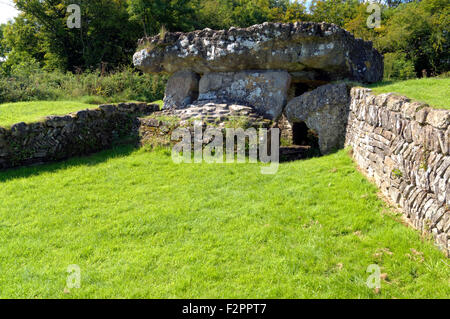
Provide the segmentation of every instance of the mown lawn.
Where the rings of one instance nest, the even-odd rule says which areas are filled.
[[[163,100],[159,100],[154,102],[152,102],[157,104],[162,108],[164,103]]]
[[[449,260],[427,240],[423,240],[417,232],[401,224],[377,197],[377,189],[356,171],[353,163],[345,151],[324,157],[282,164],[276,175],[262,175],[257,164],[173,164],[169,151],[161,150],[150,152],[123,147],[91,156],[54,164],[0,172],[0,298],[422,298],[445,298],[450,296],[450,277]],[[378,295],[366,286],[367,267],[376,263],[387,276]],[[67,267],[74,264],[81,268],[81,288],[66,290]]]
[[[0,126],[7,127],[20,122],[24,122],[28,123],[40,120],[46,116],[55,115],[63,115],[85,109],[91,109],[96,107],[96,105],[86,103],[79,101],[34,101],[30,102],[21,102],[0,104]],[[156,101],[156,103],[162,107],[163,101]]]
[[[19,122],[34,122],[39,120],[46,116],[55,115],[63,115],[84,109],[95,108],[95,106],[93,105],[75,101],[35,101],[31,102],[21,102],[0,104],[0,126],[6,127]]]
[[[450,78],[424,78],[422,79],[416,79],[403,81],[393,82],[386,81],[368,86],[377,94],[393,92],[400,95],[404,95],[412,99],[429,104],[431,106],[437,108],[450,109]]]
[[[450,109],[450,78],[428,78],[394,82],[382,82],[374,84],[368,86],[377,94],[393,92],[428,104],[431,106],[438,108]],[[80,110],[97,107],[95,105],[82,102],[83,101],[35,101],[33,102],[24,102],[0,104],[0,126],[6,127],[19,122],[32,122],[37,121],[46,116],[53,115],[63,115]],[[153,102],[162,106],[163,100]]]

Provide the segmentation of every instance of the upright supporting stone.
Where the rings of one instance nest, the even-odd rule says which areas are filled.
[[[290,123],[301,122],[305,122],[308,127],[316,131],[319,136],[319,146],[322,154],[326,154],[336,149],[344,147],[346,129],[350,104],[350,98],[347,85],[343,83],[341,84],[331,84],[325,85],[291,100],[286,107],[285,113]]]
[[[172,75],[169,79],[166,87],[164,101],[164,109],[175,108],[184,108],[193,102],[198,97],[199,85],[199,75],[189,70],[182,70]]]
[[[291,77],[287,71],[243,71],[241,72],[228,72],[210,73],[206,74],[201,78],[199,88],[199,101],[204,100],[225,100],[229,101],[242,102],[247,105],[251,105],[256,111],[270,119],[278,119],[281,115],[284,107],[287,101],[287,96],[291,81]]]

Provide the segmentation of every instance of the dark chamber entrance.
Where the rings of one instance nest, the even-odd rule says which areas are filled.
[[[319,146],[319,141],[318,134],[314,131],[308,128],[305,122],[296,122],[298,123],[293,123],[292,128],[292,144],[295,145],[302,146],[306,146],[312,148],[318,148]]]
[[[305,122],[296,122],[292,124],[292,136],[286,146],[286,143],[280,150],[280,157],[282,161],[290,161],[312,157],[318,156],[320,155],[319,144],[319,137],[317,133],[313,130],[308,127]]]

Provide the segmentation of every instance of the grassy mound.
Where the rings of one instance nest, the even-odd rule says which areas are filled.
[[[38,121],[47,116],[54,115],[63,115],[85,109],[91,109],[96,107],[93,102],[83,99],[80,101],[44,101],[22,102],[0,104],[0,126],[6,127],[20,122],[26,122],[26,123]],[[162,106],[163,102],[161,100],[154,102]]]
[[[80,102],[70,101],[37,101],[35,102],[21,102],[0,104],[0,126],[8,126],[20,122],[34,122],[39,120],[46,116],[55,115],[62,115],[88,108],[93,108],[96,106]]]
[[[392,92],[403,95],[415,100],[426,103],[433,107],[437,108],[450,109],[450,78],[425,78],[421,79],[417,79],[394,82],[386,81],[368,86],[376,93],[387,93]]]
[[[377,298],[448,297],[450,293],[448,260],[428,240],[420,238],[417,232],[401,224],[377,197],[377,189],[355,170],[354,164],[344,151],[325,157],[281,164],[278,175],[262,175],[257,164],[173,164],[169,150],[147,152],[126,147],[60,163],[0,172],[0,238],[4,239],[1,246],[0,297],[5,298],[135,298],[260,298]],[[381,292],[377,294],[366,286],[370,264],[380,265],[383,276]],[[75,264],[81,268],[81,288],[65,290],[68,266]]]

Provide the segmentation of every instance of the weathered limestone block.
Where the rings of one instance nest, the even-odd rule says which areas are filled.
[[[189,70],[183,70],[174,74],[170,77],[166,86],[165,94],[164,99],[164,109],[173,108],[183,108],[192,103],[196,99],[198,95],[199,85],[199,75]]]
[[[396,112],[398,112],[402,109],[405,104],[405,103],[409,102],[409,98],[408,100],[406,97],[391,95],[384,103],[388,110]],[[378,105],[379,107],[385,105]]]
[[[450,112],[447,110],[442,110],[434,109],[429,111],[428,115],[426,120],[428,124],[436,128],[441,129],[446,129],[450,124]]]
[[[426,120],[428,115],[431,110],[431,108],[427,107],[422,107],[416,112],[415,116],[415,120],[420,124],[426,124]]]
[[[446,131],[445,130],[444,137],[444,141],[445,147],[444,145],[443,150],[444,154],[449,155],[450,155],[450,125]]]
[[[283,23],[266,23],[245,28],[231,28],[227,30],[216,31],[209,29],[187,33],[168,33],[140,40],[140,46],[147,47],[135,53],[133,59],[134,65],[145,72],[154,73],[165,72],[171,74],[184,69],[190,69],[199,74],[214,72],[235,72],[245,70],[285,70],[291,73],[295,80],[305,80],[309,79],[329,81],[343,79],[348,79],[365,82],[375,82],[381,80],[383,75],[383,56],[372,47],[372,43],[357,39],[348,32],[333,24],[307,22]]]
[[[200,83],[198,100],[223,100],[235,102],[241,102],[252,107],[261,114],[271,119],[278,119],[281,115],[284,107],[287,101],[287,95],[291,81],[289,73],[285,71],[243,71],[235,73],[209,73],[202,76]]]
[[[290,122],[305,122],[308,127],[316,131],[319,136],[319,146],[322,153],[325,154],[343,147],[345,140],[345,135],[350,101],[348,89],[346,84],[328,84],[306,93],[290,101],[286,107],[285,112],[286,116]]]

